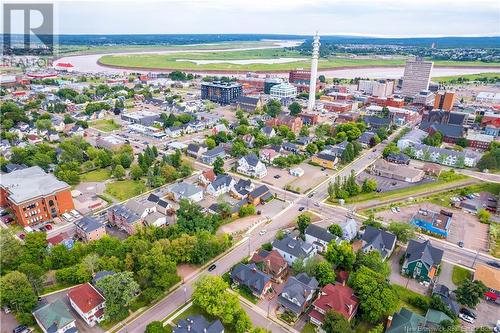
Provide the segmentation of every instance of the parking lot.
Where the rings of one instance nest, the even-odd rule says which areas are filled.
[[[372,179],[376,181],[378,186],[377,185],[377,190],[380,190],[380,192],[385,192],[393,190],[400,189],[422,184],[431,183],[436,180],[433,178],[425,178],[418,182],[414,183],[410,183],[403,181],[388,178],[376,175],[370,174],[366,171],[362,171],[357,178],[357,183],[361,185],[365,179]]]
[[[480,223],[474,215],[466,213],[461,210],[449,208],[450,207],[445,208],[441,206],[429,203],[422,204],[419,204],[400,207],[400,212],[393,213],[391,210],[387,210],[376,213],[376,217],[388,221],[409,222],[411,218],[419,209],[419,208],[437,211],[444,209],[453,213],[452,222],[449,230],[449,234],[446,240],[452,243],[456,244],[461,241],[464,243],[464,247],[475,250],[488,251],[488,225]]]

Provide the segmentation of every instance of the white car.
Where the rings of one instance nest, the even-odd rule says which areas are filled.
[[[391,212],[393,213],[397,213],[396,209],[393,207],[391,207]]]
[[[471,323],[469,324],[474,324],[475,320],[471,317],[463,313],[459,313],[459,318],[466,322]]]
[[[264,229],[260,231],[259,234],[260,235],[262,236],[263,235],[268,231],[265,229]]]

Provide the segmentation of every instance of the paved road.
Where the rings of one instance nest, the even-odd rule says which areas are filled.
[[[455,170],[455,172],[461,174],[465,175],[484,181],[491,182],[500,183],[500,174],[486,173],[473,170],[469,169],[459,169],[443,166],[440,167],[446,170]],[[410,165],[415,167],[420,168],[425,164],[430,163],[417,160],[411,160]]]

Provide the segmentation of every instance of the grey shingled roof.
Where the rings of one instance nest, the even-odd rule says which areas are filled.
[[[256,198],[261,196],[267,192],[269,192],[269,188],[265,185],[262,185],[258,187],[248,194],[253,198]]]
[[[313,224],[311,224],[306,228],[305,233],[307,235],[309,235],[316,238],[326,242],[328,243],[333,240],[336,239],[336,236],[332,235],[328,230]]]
[[[7,174],[2,175],[0,178],[0,185],[9,192],[9,199],[18,204],[35,198],[49,195],[53,193],[68,189],[70,188],[68,184],[59,180],[51,174],[47,174],[39,166],[34,166],[29,168],[17,170]]]
[[[287,282],[283,289],[282,293],[279,295],[278,302],[283,306],[297,314],[300,314],[304,309],[307,298],[310,294],[315,292],[319,285],[318,281],[314,277],[310,277],[305,273],[300,273],[299,275],[290,277]]]
[[[249,165],[255,167],[259,163],[259,159],[257,155],[255,153],[251,153],[244,156],[244,158]]]
[[[181,183],[177,183],[173,185],[170,187],[170,191],[184,197],[189,197],[203,190],[199,187],[188,183],[182,182]]]
[[[246,285],[253,292],[260,295],[264,290],[265,285],[271,280],[270,276],[260,271],[254,263],[247,264],[247,265],[240,263],[234,267],[231,272],[231,279],[235,280],[242,284]]]
[[[429,240],[422,242],[417,241],[412,239],[409,243],[407,249],[406,253],[406,257],[408,262],[413,262],[419,260],[426,266],[428,270],[434,265],[440,265],[443,255],[443,250],[433,247]]]
[[[297,258],[301,257],[305,258],[308,257],[312,249],[312,245],[306,242],[299,238],[294,238],[288,234],[287,236],[280,240],[277,239],[273,241],[272,246],[277,249],[290,254]]]
[[[84,232],[88,233],[103,227],[103,224],[93,218],[88,216],[84,216],[83,218],[75,222],[75,225],[79,228],[83,230]]]
[[[204,156],[209,157],[214,157],[225,153],[224,150],[224,148],[220,145],[204,153]]]
[[[218,319],[210,323],[201,315],[195,316],[190,316],[185,319],[179,320],[176,326],[172,328],[173,333],[220,333],[224,332],[224,328],[222,324]]]
[[[372,246],[376,249],[381,253],[382,257],[385,257],[388,251],[392,250],[394,248],[396,240],[396,236],[389,232],[369,226],[367,225],[364,233],[362,239],[367,244],[363,247]]]
[[[216,178],[211,184],[213,188],[217,190],[219,188],[223,186],[229,186],[232,180],[233,180],[231,176],[227,174],[221,174],[216,177]]]

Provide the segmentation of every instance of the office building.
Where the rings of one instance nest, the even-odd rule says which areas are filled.
[[[222,105],[227,105],[235,101],[238,97],[242,95],[242,83],[226,82],[215,81],[213,82],[203,82],[201,85],[201,99],[208,100],[218,103]]]
[[[360,80],[358,83],[358,91],[362,91],[375,97],[386,97],[392,95],[394,88],[394,81],[390,80],[379,80],[375,81],[371,80]]]
[[[450,91],[446,91],[444,92],[440,92],[435,95],[434,104],[434,109],[438,109],[447,111],[451,111],[453,108],[455,100],[455,92]]]
[[[24,227],[39,224],[50,221],[54,218],[59,216],[74,209],[74,205],[71,193],[71,188],[67,183],[60,181],[51,174],[47,174],[38,166],[32,167],[11,172],[0,177],[0,207],[8,206],[15,216],[17,222]]]
[[[299,69],[295,70],[291,70],[289,73],[289,82],[292,83],[305,83],[303,82],[309,83],[311,76],[311,71],[304,70],[302,69]]]
[[[418,57],[414,60],[408,60],[405,67],[402,86],[401,92],[403,96],[412,98],[423,90],[428,90],[430,81],[431,74],[433,66],[433,62],[424,60],[420,57]]]
[[[270,91],[270,95],[272,99],[276,99],[279,100],[287,98],[295,98],[297,95],[297,88],[294,86],[288,83],[280,83],[282,84],[275,85],[271,87]]]
[[[278,78],[267,78],[264,82],[264,93],[266,94],[270,94],[270,91],[273,86],[283,83],[282,79]]]

